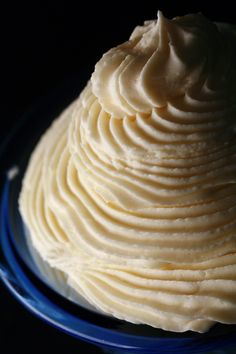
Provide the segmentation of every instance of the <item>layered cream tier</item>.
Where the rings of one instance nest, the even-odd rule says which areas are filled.
[[[23,183],[20,199],[20,211],[31,236],[34,247],[50,266],[64,272],[69,284],[93,305],[108,314],[135,323],[142,323],[167,330],[181,332],[189,330],[201,332],[207,331],[215,322],[236,323],[236,64],[236,39],[233,26],[213,24],[200,14],[179,17],[169,21],[159,12],[157,21],[148,21],[141,27],[136,28],[128,41],[107,52],[97,64],[91,79],[80,96],[52,125],[40,140],[30,159]]]

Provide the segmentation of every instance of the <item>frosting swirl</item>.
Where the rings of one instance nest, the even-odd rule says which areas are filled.
[[[168,21],[160,12],[157,21],[150,21],[135,29],[130,40],[106,53],[96,66],[91,80],[80,96],[53,124],[41,139],[31,158],[25,176],[20,197],[20,210],[31,235],[34,246],[50,265],[65,273],[69,283],[93,305],[114,316],[136,323],[145,323],[156,327],[174,331],[192,330],[204,332],[215,322],[236,323],[236,138],[235,127],[236,101],[236,72],[233,64],[236,58],[234,27],[211,24],[203,15],[189,15]]]
[[[184,95],[194,89],[202,92],[201,101],[209,90],[221,97],[232,93],[232,83],[235,88],[235,46],[229,38],[214,23],[210,23],[202,14],[189,15],[176,18],[170,21],[159,12],[157,21],[147,21],[144,26],[136,28],[128,41],[108,51],[96,65],[92,78],[93,91],[105,111],[118,118],[139,113],[150,113],[153,108],[165,107],[171,99]]]

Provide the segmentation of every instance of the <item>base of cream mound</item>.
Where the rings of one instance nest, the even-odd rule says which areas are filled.
[[[68,278],[66,274],[62,271],[58,270],[55,268],[50,266],[48,262],[42,259],[42,258],[38,252],[35,248],[32,243],[31,237],[26,227],[24,227],[24,230],[26,238],[27,245],[33,260],[37,268],[37,273],[44,282],[50,287],[61,295],[74,303],[79,305],[89,310],[94,311],[98,313],[103,313],[97,309],[93,306],[83,297],[70,286],[68,282]]]
[[[236,83],[235,59],[236,55],[235,39],[229,27],[216,26],[200,15],[190,15],[170,21],[160,15],[158,21],[152,21],[135,30],[129,41],[107,52],[96,66],[93,76],[80,96],[52,125],[42,137],[32,154],[23,182],[19,203],[23,220],[28,230],[34,247],[46,263],[55,270],[63,273],[68,284],[94,307],[108,314],[133,323],[144,324],[170,331],[183,332],[189,330],[205,333],[216,321],[227,324],[236,323],[236,136],[235,125],[236,107],[235,103]]]

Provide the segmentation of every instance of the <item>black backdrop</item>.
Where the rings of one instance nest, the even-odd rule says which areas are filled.
[[[93,69],[94,65],[103,53],[111,47],[127,39],[134,26],[141,23],[146,19],[156,18],[157,9],[161,9],[167,17],[171,17],[192,12],[201,12],[211,19],[217,21],[236,23],[236,15],[230,1],[187,1],[142,1],[111,1],[106,3],[102,1],[93,2],[85,0],[73,2],[69,1],[35,1],[28,2],[23,1],[10,1],[0,4],[0,31],[1,82],[0,135],[1,142],[24,112],[37,100],[53,90],[64,81],[75,74],[81,77],[82,85],[86,83]],[[0,284],[0,354],[10,354],[18,352],[31,353],[36,349],[40,353],[52,349],[58,353],[99,353],[100,351],[89,345],[82,344],[71,338],[44,324],[20,306],[7,292],[4,287]]]

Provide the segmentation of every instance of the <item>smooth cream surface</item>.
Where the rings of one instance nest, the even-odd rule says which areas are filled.
[[[211,23],[201,15],[189,15],[168,21],[160,12],[157,21],[148,21],[141,27],[136,28],[128,41],[107,52],[96,65],[95,70],[88,84],[77,100],[67,108],[42,137],[32,155],[24,178],[20,199],[20,210],[31,235],[33,244],[45,261],[55,268],[65,273],[69,284],[93,305],[107,313],[134,323],[143,323],[167,330],[181,332],[189,330],[204,332],[217,321],[224,323],[236,323],[236,127],[235,123],[236,111],[236,41],[233,27]]]

